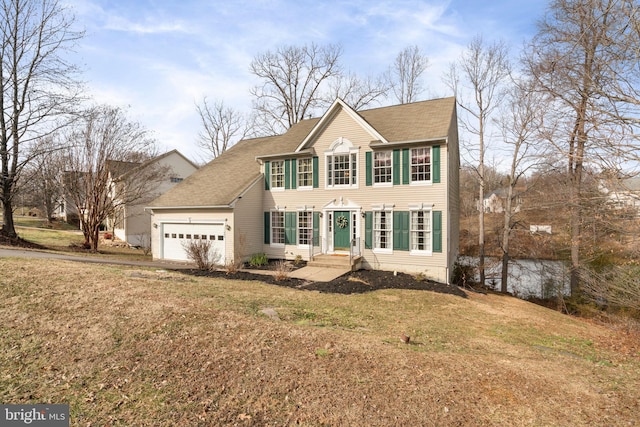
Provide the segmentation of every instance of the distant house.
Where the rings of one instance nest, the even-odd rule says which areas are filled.
[[[114,191],[112,197],[116,205],[115,213],[108,219],[106,226],[108,230],[112,230],[116,238],[126,242],[132,246],[150,247],[150,233],[151,225],[149,212],[145,212],[144,208],[148,203],[173,187],[196,171],[198,167],[177,150],[173,150],[162,155],[153,158],[143,163],[138,163],[114,161],[108,161],[109,177],[111,181],[111,187]],[[129,203],[116,200],[119,194],[125,194],[127,190],[121,188],[115,191],[119,186],[124,185],[131,179],[144,179],[147,174],[136,174],[137,170],[155,168],[155,171],[152,186],[154,188],[145,188],[145,193],[136,197],[134,202]]]
[[[606,195],[608,205],[614,209],[629,209],[633,211],[635,215],[640,216],[640,177],[634,177],[630,178],[612,178],[600,181],[600,190]]]
[[[508,192],[507,188],[502,188],[493,191],[486,195],[483,200],[483,206],[484,212],[489,213],[504,213],[506,206],[506,201]],[[521,208],[522,204],[522,199],[517,193],[512,205],[513,209],[513,212],[519,212]]]
[[[459,201],[459,161],[456,104],[454,97],[360,111],[356,111],[340,99],[336,100],[322,117],[303,120],[281,135],[243,140],[148,205],[152,215],[152,250],[154,259],[189,260],[184,247],[195,240],[209,241],[218,263],[223,264],[245,260],[253,254],[265,253],[269,258],[316,260],[323,257],[346,258],[362,268],[418,272],[441,282],[448,282],[458,253]]]
[[[115,237],[133,246],[150,246],[150,214],[144,211],[144,206],[151,200],[159,196],[177,184],[197,170],[197,166],[178,151],[173,150],[142,163],[107,160],[106,165],[108,176],[107,186],[111,189],[110,197],[115,207],[114,212],[106,221],[105,228],[113,232]],[[80,171],[67,171],[62,174],[63,194],[56,211],[56,217],[70,224],[81,227],[80,216],[84,215],[84,211],[88,202],[86,196],[72,190],[72,186],[78,186],[83,189],[86,172]],[[119,199],[128,191],[127,186],[134,187],[141,193],[133,196],[129,195],[130,202]],[[154,180],[146,185],[132,185],[131,180],[148,179]],[[79,213],[77,205],[77,201],[73,199],[72,194],[80,198]],[[141,173],[141,171],[154,171],[149,173]]]

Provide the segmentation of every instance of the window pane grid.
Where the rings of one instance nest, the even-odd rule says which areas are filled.
[[[330,156],[327,157],[327,185],[332,186],[342,185],[347,186],[352,186],[357,184],[357,155],[355,154],[342,154]]]
[[[272,187],[276,188],[280,188],[284,187],[284,161],[273,161],[271,167],[271,179]]]
[[[308,187],[312,186],[312,159],[300,159],[298,162],[298,187]]]
[[[298,213],[298,244],[303,245],[308,245],[312,243],[313,230],[312,226],[313,222],[312,217],[312,211],[302,211]]]
[[[374,183],[392,183],[392,161],[391,152],[387,151],[388,152],[374,152],[374,164],[373,168],[374,174]]]
[[[272,212],[271,215],[272,242],[278,244],[284,244],[285,242],[284,214],[284,212]]]
[[[391,249],[391,235],[392,231],[391,218],[391,212],[385,211],[373,211],[373,219],[374,249]]]
[[[411,211],[411,225],[410,229],[411,239],[411,250],[420,251],[431,251],[431,211]]]
[[[430,149],[428,146],[423,148],[415,148],[411,150],[411,182],[424,181],[431,181],[431,170]]]

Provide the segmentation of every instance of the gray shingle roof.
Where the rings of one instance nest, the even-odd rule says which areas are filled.
[[[261,175],[256,157],[293,152],[320,120],[320,118],[302,120],[282,135],[242,140],[151,203],[150,206],[155,208],[180,207],[201,207],[228,206]],[[408,141],[446,137],[450,127],[456,100],[452,97],[380,108],[357,112],[389,142]]]

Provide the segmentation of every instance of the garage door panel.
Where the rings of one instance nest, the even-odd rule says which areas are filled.
[[[163,226],[162,238],[163,258],[171,260],[190,261],[183,245],[187,245],[190,241],[199,240],[205,240],[211,242],[212,251],[216,256],[218,262],[223,262],[225,258],[225,228],[223,224],[182,223],[165,223]]]

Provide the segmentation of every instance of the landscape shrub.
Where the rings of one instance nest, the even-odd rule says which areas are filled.
[[[275,275],[274,276],[277,281],[281,281],[285,280],[289,277],[290,267],[284,260],[280,260],[276,265]]]
[[[267,266],[269,261],[266,254],[262,253],[263,254],[255,254],[250,257],[249,262],[250,266],[255,267]]]
[[[211,270],[215,267],[217,259],[218,258],[212,249],[212,243],[208,240],[198,239],[196,240],[191,240],[182,244],[187,254],[187,257],[196,264],[197,268],[201,270]]]

